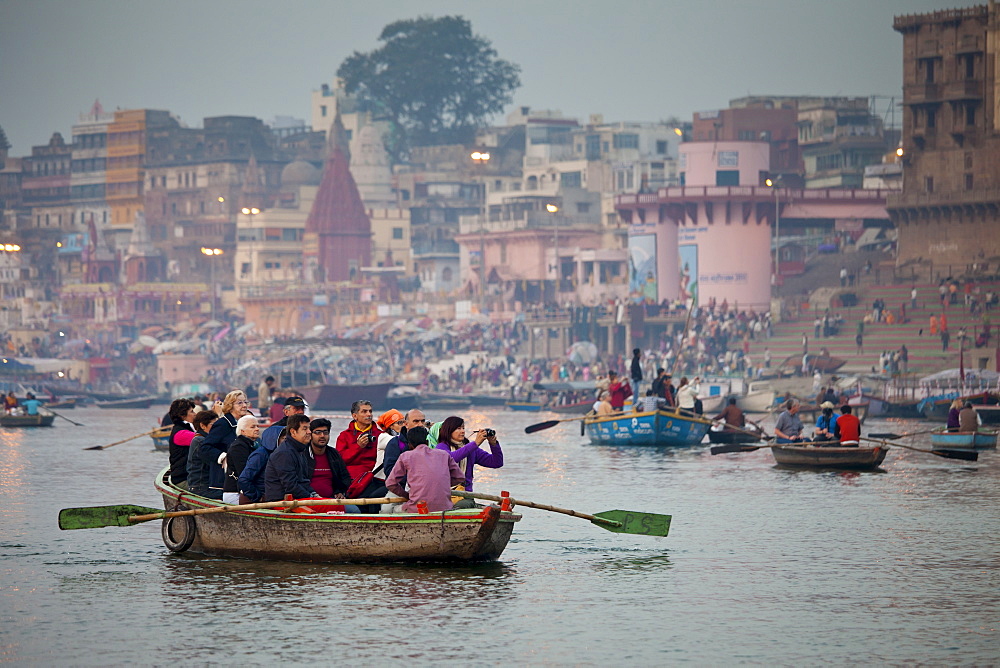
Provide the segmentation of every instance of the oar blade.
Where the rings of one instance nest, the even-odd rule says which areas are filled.
[[[930,452],[935,455],[946,458],[969,461],[977,461],[979,452],[968,450],[947,450],[935,449]]]
[[[878,439],[893,440],[897,440],[905,436],[891,432],[876,432],[874,433],[869,433],[868,438]]]
[[[611,510],[595,514],[595,518],[605,519],[619,524],[616,526],[597,521],[591,520],[595,525],[612,532],[665,537],[669,531],[671,520],[670,515],[621,510]]]
[[[527,426],[524,430],[526,434],[530,434],[545,430],[557,425],[562,421],[558,420],[551,420],[534,424]]]
[[[132,526],[127,517],[134,515],[140,515],[164,512],[160,509],[133,505],[110,506],[67,508],[60,510],[58,519],[60,529],[64,530],[98,528],[113,526]]]

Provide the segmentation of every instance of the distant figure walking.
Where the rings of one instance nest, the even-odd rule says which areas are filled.
[[[857,349],[855,354],[864,354],[863,343],[863,335],[860,331],[855,338]]]

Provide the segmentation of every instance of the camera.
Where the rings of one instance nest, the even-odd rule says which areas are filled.
[[[495,430],[489,428],[484,430],[486,438],[489,439],[495,438],[496,434]]]

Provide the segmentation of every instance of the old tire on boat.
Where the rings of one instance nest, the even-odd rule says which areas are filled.
[[[163,520],[161,531],[163,541],[165,545],[170,551],[178,553],[186,551],[193,543],[196,536],[196,524],[194,518],[189,516],[167,518]]]

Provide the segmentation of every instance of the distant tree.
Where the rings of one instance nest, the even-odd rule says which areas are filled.
[[[397,156],[408,147],[441,143],[465,143],[472,139],[476,130],[513,100],[513,93],[520,85],[519,66],[499,58],[488,39],[472,34],[471,23],[458,15],[439,18],[423,17],[391,23],[385,27],[378,39],[384,45],[369,53],[355,52],[340,65],[336,74],[344,81],[347,92],[357,95],[362,104],[375,114],[393,121],[395,129],[387,139],[388,147]]]

